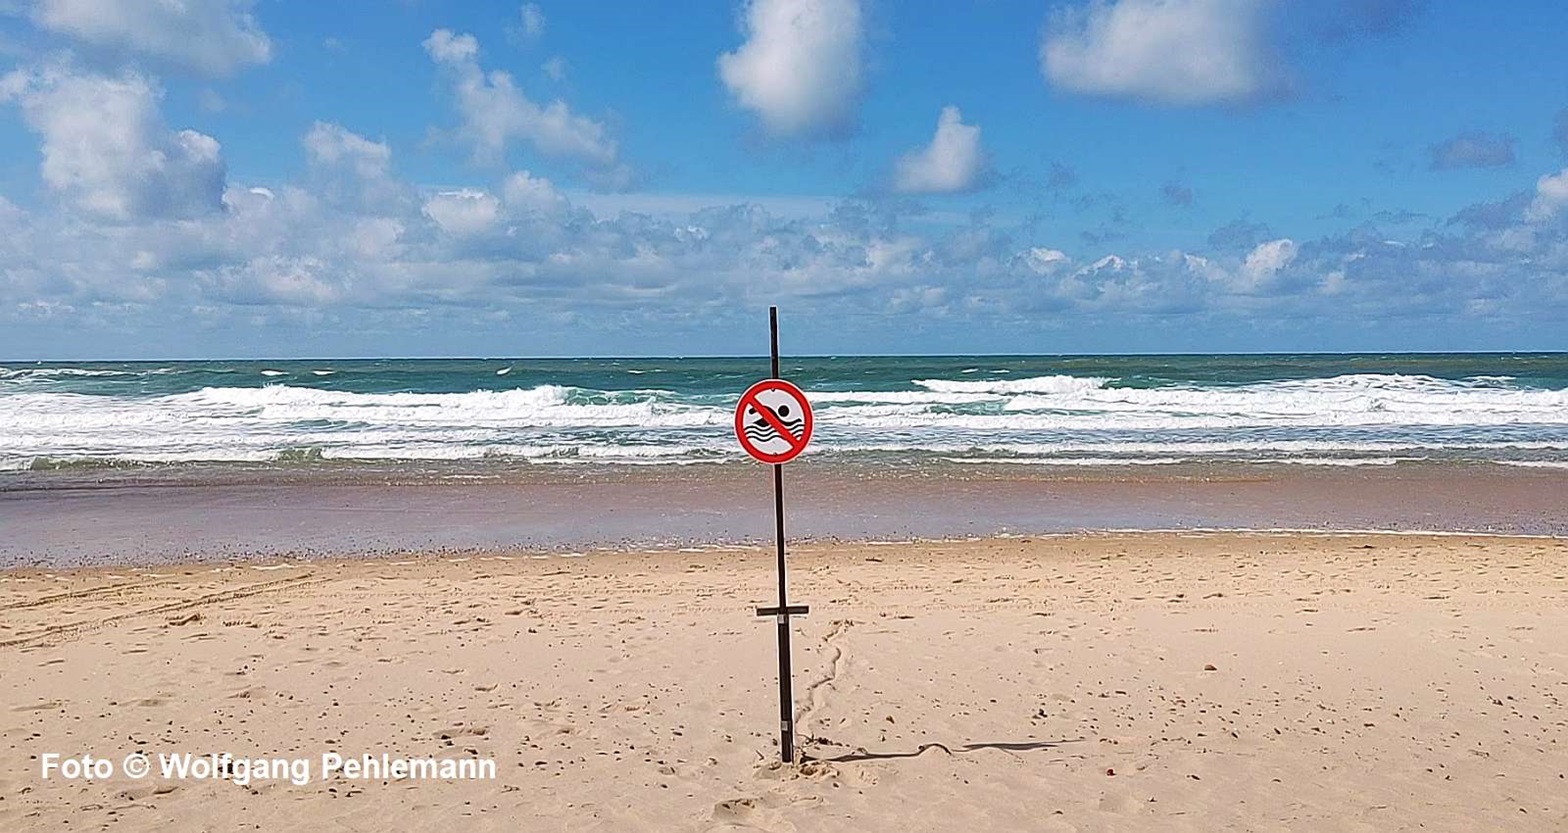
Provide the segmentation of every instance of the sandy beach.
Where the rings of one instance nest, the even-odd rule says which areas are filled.
[[[772,554],[764,548],[716,547],[564,557],[511,554],[0,572],[0,830],[413,829],[538,830],[1562,830],[1568,823],[1568,604],[1568,542],[1530,537],[1190,533],[1080,535],[879,544],[815,544],[792,549],[792,598],[813,608],[796,629],[796,704],[804,763],[778,765],[774,629],[751,610],[772,596]],[[121,759],[136,751],[320,759],[323,754],[494,760],[494,780],[309,778],[307,783],[114,777],[89,781],[40,776],[44,754]]]

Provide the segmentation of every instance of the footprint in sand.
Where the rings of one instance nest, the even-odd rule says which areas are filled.
[[[10,710],[16,712],[37,711],[55,709],[64,707],[65,702],[57,700],[50,700],[29,705],[15,706]]]
[[[817,796],[788,797],[771,793],[761,797],[745,796],[719,802],[714,806],[713,817],[715,822],[745,829],[776,830],[795,828],[786,821],[778,808],[801,803],[820,804],[822,800]]]
[[[760,800],[753,797],[740,797],[719,802],[714,806],[713,815],[715,821],[738,823],[744,823],[753,819],[759,808]]]
[[[488,734],[489,730],[489,726],[456,726],[450,728],[444,729],[436,733],[437,739],[444,740],[449,740],[466,736],[484,736]]]

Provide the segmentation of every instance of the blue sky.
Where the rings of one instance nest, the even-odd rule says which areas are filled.
[[[782,0],[696,4],[511,2],[334,4],[268,0],[0,0],[0,357],[8,359],[245,356],[692,354],[756,351],[768,303],[783,307],[787,350],[817,353],[1564,349],[1568,322],[1568,8],[1557,2],[1512,2],[1505,11],[1458,0],[1071,0],[1065,2]]]

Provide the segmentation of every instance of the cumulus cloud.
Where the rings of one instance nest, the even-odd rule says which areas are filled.
[[[165,125],[159,108],[162,92],[152,81],[134,72],[111,76],[75,72],[67,68],[15,71],[0,82],[0,98],[19,101],[27,126],[41,137],[41,176],[46,186],[83,211],[113,220],[196,216],[221,210],[227,170],[216,139],[192,130],[173,131]]]
[[[841,136],[854,128],[855,111],[862,85],[862,15],[859,0],[749,0],[741,27],[746,40],[736,51],[719,55],[717,65],[720,78],[740,105],[756,113],[771,133],[788,136]]]
[[[1046,297],[1033,299],[1037,308],[1095,314],[1115,310],[1134,315],[1181,315],[1198,309],[1208,288],[1203,272],[1206,262],[1178,251],[1141,257],[1106,256],[1066,271],[1058,271],[1057,276],[1044,285],[1050,290]]]
[[[1237,286],[1250,290],[1258,289],[1293,262],[1298,254],[1298,245],[1288,237],[1260,243],[1248,253],[1238,273],[1239,281]]]
[[[1084,94],[1129,98],[1171,105],[1195,105],[1248,102],[1281,92],[1283,80],[1276,71],[1266,25],[1267,0],[1093,0],[1085,7],[1066,10],[1053,18],[1042,40],[1038,57],[1047,80],[1063,89]]]
[[[324,199],[361,206],[367,210],[390,210],[393,204],[411,198],[410,188],[395,180],[391,171],[392,150],[387,143],[369,139],[337,124],[317,121],[302,139],[310,176],[310,183]]]
[[[1463,168],[1487,168],[1508,166],[1515,161],[1515,138],[1505,134],[1495,134],[1483,132],[1465,132],[1433,145],[1429,149],[1431,170],[1449,170]]]
[[[328,166],[344,165],[360,177],[368,179],[384,176],[388,173],[391,156],[391,148],[383,142],[374,142],[350,131],[340,125],[317,121],[302,140],[311,165]]]
[[[1543,222],[1556,217],[1563,208],[1568,205],[1568,167],[1555,174],[1545,175],[1539,178],[1536,188],[1536,194],[1525,213],[1526,218],[1533,222]]]
[[[1020,255],[1020,262],[1028,269],[1037,274],[1051,274],[1068,267],[1072,260],[1062,251],[1045,247],[1032,247]]]
[[[573,112],[565,102],[557,100],[544,106],[532,100],[519,88],[510,74],[499,70],[485,72],[478,63],[479,43],[473,36],[439,29],[422,43],[433,60],[450,72],[454,87],[455,101],[462,123],[457,133],[470,146],[479,161],[495,164],[503,160],[510,144],[523,140],[545,155],[574,159],[588,165],[606,179],[621,180],[631,173],[618,158],[618,147],[602,124]]]
[[[251,14],[252,0],[40,0],[33,12],[33,19],[40,28],[64,34],[95,45],[128,50],[161,59],[207,75],[228,75],[245,66],[265,63],[271,59],[272,43]]]
[[[1081,251],[1034,227],[978,213],[966,223],[918,222],[885,201],[848,201],[831,210],[796,216],[739,200],[708,199],[656,214],[620,208],[589,210],[534,173],[513,170],[490,182],[423,193],[394,176],[388,145],[324,122],[301,137],[309,167],[301,181],[227,187],[222,210],[173,221],[150,215],[103,223],[69,203],[32,209],[0,202],[0,348],[33,350],[19,332],[59,331],[62,323],[151,337],[165,329],[148,322],[224,321],[220,345],[243,333],[277,340],[277,324],[254,327],[253,320],[338,321],[341,333],[381,332],[380,350],[453,332],[471,335],[470,350],[503,330],[479,331],[487,316],[513,316],[505,332],[538,334],[549,321],[594,322],[591,336],[565,326],[538,341],[583,349],[634,332],[661,334],[663,346],[724,328],[766,303],[785,302],[803,324],[830,335],[853,321],[859,341],[917,350],[925,326],[941,319],[949,332],[1038,334],[1053,322],[1071,322],[1073,343],[1105,350],[1133,338],[1140,349],[1218,346],[1178,340],[1245,322],[1244,332],[1292,332],[1307,343],[1335,325],[1355,334],[1372,321],[1394,334],[1401,319],[1417,338],[1438,317],[1470,332],[1488,315],[1506,321],[1495,333],[1556,332],[1568,300],[1568,170],[1543,177],[1534,192],[1486,208],[1398,241],[1369,224],[1338,236],[1302,240],[1239,222],[1216,233],[1203,251]],[[398,199],[341,200],[323,186],[329,175],[388,182]],[[1147,340],[1155,330],[1176,341]],[[1266,339],[1248,347],[1279,347]]]
[[[489,193],[474,189],[462,189],[437,193],[424,203],[423,212],[438,223],[443,230],[459,237],[468,237],[489,230],[496,222],[500,214],[501,202]]]
[[[470,34],[458,34],[446,29],[437,29],[421,44],[436,62],[459,66],[477,59],[479,48],[478,40]]]
[[[518,171],[507,177],[502,186],[503,199],[510,209],[522,211],[552,211],[564,207],[565,199],[547,178],[534,176],[529,171]]]
[[[897,163],[892,184],[898,192],[915,194],[954,193],[972,190],[979,185],[985,168],[985,157],[980,144],[981,127],[963,124],[960,110],[955,105],[942,108],[932,141],[926,146],[902,156]]]

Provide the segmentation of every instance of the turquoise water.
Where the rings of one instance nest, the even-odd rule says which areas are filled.
[[[1159,465],[1195,461],[1317,465],[1392,465],[1409,460],[1476,461],[1519,466],[1568,467],[1568,353],[1413,355],[819,357],[783,360],[781,373],[807,390],[817,417],[811,454],[848,459],[938,460],[954,465]],[[535,359],[238,361],[0,364],[0,472],[86,466],[237,463],[288,466],[302,462],[472,460],[541,464],[691,465],[739,459],[731,413],[740,391],[769,372],[766,358]]]

